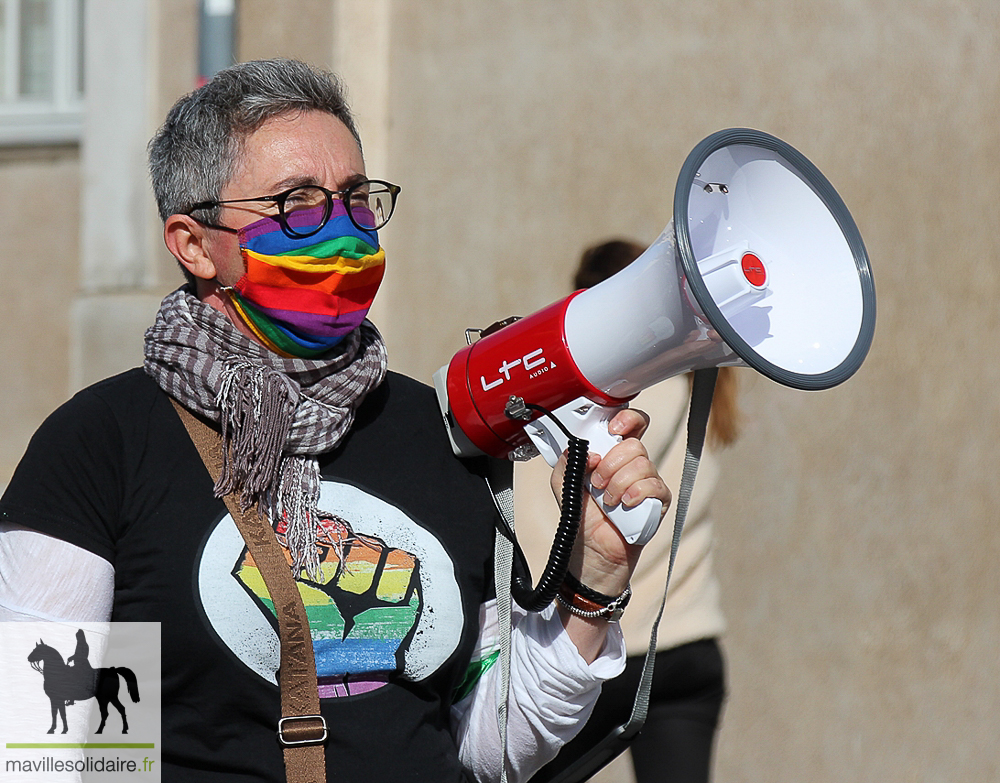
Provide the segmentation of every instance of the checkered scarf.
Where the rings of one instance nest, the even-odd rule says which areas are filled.
[[[367,394],[381,383],[386,373],[386,354],[382,337],[368,320],[344,338],[331,355],[321,359],[283,358],[241,334],[224,314],[197,299],[186,285],[164,298],[155,321],[145,334],[145,370],[167,394],[192,410],[221,425],[224,467],[214,489],[217,498],[236,491],[244,510],[256,503],[280,532],[282,528],[293,558],[294,574],[319,575],[316,508],[319,498],[320,479],[317,455],[333,450],[353,423],[355,412]]]

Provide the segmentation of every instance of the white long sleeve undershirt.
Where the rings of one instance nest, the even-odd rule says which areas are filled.
[[[114,587],[114,569],[108,561],[82,548],[39,532],[0,521],[0,621],[53,621],[102,622],[110,620]]]

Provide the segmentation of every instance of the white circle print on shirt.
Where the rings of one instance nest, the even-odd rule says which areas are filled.
[[[394,673],[414,681],[425,679],[442,666],[459,645],[463,622],[461,597],[452,561],[436,537],[395,506],[351,484],[323,481],[319,505],[321,521],[321,578],[299,582],[311,627],[321,698],[359,695],[382,687]],[[274,684],[279,663],[279,647],[273,607],[261,577],[232,518],[227,514],[216,526],[204,545],[197,576],[201,603],[211,625],[223,643],[250,669]]]

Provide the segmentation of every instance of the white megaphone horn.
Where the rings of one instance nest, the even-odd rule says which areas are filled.
[[[728,128],[704,139],[687,157],[676,183],[673,219],[661,235],[634,263],[596,286],[575,293],[527,317],[494,324],[433,376],[448,433],[456,455],[525,458],[539,451],[552,465],[566,446],[566,436],[543,417],[526,424],[536,406],[551,411],[575,435],[590,440],[590,450],[603,455],[616,442],[605,426],[616,410],[645,388],[682,372],[723,365],[749,366],[782,385],[805,390],[821,390],[840,384],[856,372],[868,353],[875,332],[875,293],[868,257],[860,234],[842,199],[818,169],[790,145],[761,131]],[[646,543],[659,525],[660,503],[651,499],[635,508],[604,508],[629,543]]]

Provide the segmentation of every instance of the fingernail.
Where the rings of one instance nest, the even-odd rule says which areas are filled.
[[[598,489],[604,489],[607,483],[607,482],[601,474],[594,472],[591,477],[591,482],[592,486]]]

